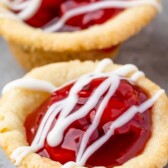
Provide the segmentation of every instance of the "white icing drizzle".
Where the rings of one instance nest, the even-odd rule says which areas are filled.
[[[131,80],[135,82],[136,81],[141,77],[144,77],[145,75],[143,72],[139,71],[133,74],[135,75],[132,75]]]
[[[26,20],[30,18],[36,14],[42,2],[42,0],[27,0],[29,1],[15,0],[12,1],[8,0],[1,0],[2,2],[3,3],[11,9],[14,10],[18,10],[16,11],[20,10],[20,12],[16,14],[15,15],[19,18],[17,19]]]
[[[107,66],[111,64],[113,64],[112,60],[111,60],[107,58],[105,59],[98,64],[100,65],[96,68],[95,73],[101,73],[105,68]]]
[[[83,165],[84,165],[89,157],[105,143],[114,133],[115,129],[122,127],[125,124],[133,118],[137,112],[143,113],[145,111],[152,106],[155,102],[164,92],[165,91],[161,90],[150,99],[145,102],[139,106],[133,106],[130,108],[124,113],[113,122],[112,123],[109,129],[105,135],[100,138],[87,148],[83,155],[80,159],[81,160],[77,160],[77,164],[82,166]]]
[[[88,147],[86,146],[89,139],[93,132],[98,126],[103,113],[106,106],[109,100],[113,95],[116,91],[120,83],[121,79],[123,79],[134,82],[144,75],[144,73],[138,70],[136,66],[129,64],[121,67],[111,72],[103,73],[102,72],[105,68],[108,65],[113,62],[109,59],[104,59],[97,67],[94,73],[87,74],[78,79],[74,84],[69,93],[68,97],[60,101],[55,103],[49,108],[44,117],[39,127],[36,135],[31,145],[32,146],[25,146],[17,148],[12,154],[11,158],[15,160],[15,164],[19,165],[23,158],[28,154],[32,152],[36,152],[44,146],[45,139],[47,139],[47,143],[51,146],[55,147],[55,146],[59,145],[63,138],[63,134],[65,130],[70,124],[79,119],[87,115],[90,110],[96,105],[102,95],[107,92],[101,102],[93,119],[92,123],[83,135],[78,153],[77,152],[76,162],[69,162],[62,166],[64,168],[68,168],[76,166],[84,166],[88,158],[108,140],[114,133],[115,129],[121,127],[133,118],[137,112],[142,113],[148,109],[154,104],[164,91],[165,90],[160,90],[154,94],[155,95],[140,105],[131,107],[113,122],[109,124],[110,126],[108,131],[100,138],[96,140],[93,144]],[[84,86],[88,84],[94,79],[98,78],[101,77],[106,77],[106,79],[98,86],[85,104],[81,108],[70,114],[72,110],[75,106],[78,100],[77,94]],[[15,82],[6,86],[3,92],[7,93],[6,92],[12,88],[18,87],[36,90],[42,90],[51,92],[56,90],[56,88],[52,87],[47,83],[36,81],[31,80],[25,81],[25,79],[15,81]],[[50,128],[52,123],[55,118],[59,114],[60,114],[55,124],[51,131]],[[129,74],[132,73],[131,72],[133,73],[130,78],[122,77]],[[30,83],[33,81],[33,84]]]
[[[29,90],[42,91],[50,93],[54,93],[52,92],[56,91],[57,88],[53,85],[50,83],[46,81],[36,79],[32,78],[22,78],[24,79],[19,79],[9,83],[4,87],[2,91],[2,95],[3,95],[12,89],[17,88],[27,89]]]
[[[75,16],[93,11],[94,11],[107,8],[126,8],[138,6],[143,5],[153,5],[156,9],[160,10],[161,9],[160,2],[159,4],[158,0],[133,0],[129,1],[121,0],[104,0],[96,2],[83,6],[80,6],[76,8],[72,9],[68,11],[60,18],[56,21],[52,21],[46,24],[48,25],[44,26],[44,30],[48,32],[54,32],[60,30],[68,20]],[[1,0],[5,5],[14,10],[20,10],[20,12],[16,14],[13,14],[15,19],[17,18],[22,20],[26,20],[30,18],[36,14],[42,2],[42,0],[30,0],[26,1],[16,0],[11,1],[9,0]],[[10,18],[12,18],[10,13],[7,12],[6,14],[9,15]],[[2,14],[1,18],[3,16]]]
[[[103,0],[105,1],[101,1],[95,2],[95,3],[80,7],[67,11],[67,13],[60,18],[56,23],[46,27],[46,28],[43,29],[48,32],[52,32],[57,31],[63,27],[66,22],[70,19],[75,16],[89,12],[94,11],[101,9],[110,8],[125,8],[134,7],[136,6],[149,4],[154,6],[159,10],[160,10],[160,6],[157,0],[135,0],[131,1],[115,0]]]
[[[14,20],[18,20],[18,17],[17,16],[12,13],[14,12],[11,12],[5,8],[0,6],[0,18],[5,18],[7,16],[9,18]]]

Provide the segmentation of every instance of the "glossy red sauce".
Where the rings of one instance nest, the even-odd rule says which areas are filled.
[[[136,156],[142,152],[151,134],[151,113],[149,108],[148,110],[141,114],[139,113],[136,114],[133,119],[123,126],[115,130],[115,134],[98,150],[88,159],[85,166],[90,166],[88,167],[97,166],[115,166],[120,165],[124,163],[130,159]],[[116,119],[122,114],[129,108],[134,105],[139,105],[148,99],[147,94],[143,90],[138,87],[131,84],[125,80],[122,80],[116,92],[110,99],[104,112],[99,125],[92,135],[87,146],[91,144],[96,140],[106,133],[109,127],[110,123]],[[61,144],[53,148],[48,145],[46,140],[44,147],[38,152],[41,156],[50,158],[53,160],[61,162],[63,164],[69,161],[75,161],[78,150],[80,145],[81,139],[86,130],[91,124],[96,112],[99,105],[105,95],[103,95],[96,106],[91,110],[87,116],[80,119],[71,124],[66,130]],[[71,84],[57,91],[42,104],[41,106],[28,116],[25,122],[26,133],[29,144],[31,144],[34,138],[40,123],[43,117],[48,109],[53,103],[57,102],[66,98],[73,84]],[[94,91],[97,87],[105,78],[99,78],[101,79],[96,79],[82,89],[78,94],[79,98],[77,104],[71,113],[83,106]],[[58,121],[56,118],[54,122]]]
[[[39,9],[35,15],[31,18],[25,21],[28,24],[34,27],[42,27],[44,26],[54,19],[55,19],[54,23],[68,11],[72,9],[93,3],[97,1],[102,1],[100,0],[43,0],[41,5]],[[110,8],[108,9],[104,9],[86,13],[73,17],[66,22],[66,24],[58,31],[73,31],[83,29],[85,29],[93,25],[97,24],[101,24],[112,18],[124,9],[120,9]]]

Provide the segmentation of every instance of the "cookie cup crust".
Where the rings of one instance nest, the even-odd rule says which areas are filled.
[[[84,51],[108,48],[120,44],[126,40],[133,35],[139,32],[144,26],[150,22],[152,18],[157,14],[157,10],[154,6],[150,5],[141,5],[143,6],[134,7],[126,9],[115,17],[104,23],[105,24],[91,26],[90,28],[81,31],[58,33],[60,32],[53,33],[49,33],[45,32],[40,29],[36,29],[25,24],[19,21],[10,19],[5,17],[0,19],[0,34],[9,42],[19,45],[23,46],[32,50],[39,49],[43,50],[45,52],[49,51],[62,52],[70,51],[71,52]],[[11,27],[12,24],[12,29]]]
[[[23,125],[25,120],[27,116],[41,104],[43,103],[43,101],[49,97],[49,94],[43,92],[27,90],[19,88],[16,88],[9,91],[2,96],[0,100],[0,145],[7,155],[9,159],[11,154],[17,147],[28,145],[26,138],[25,130]],[[153,127],[152,135],[147,144],[143,152],[138,156],[131,159],[121,166],[117,166],[114,168],[161,168],[167,163],[168,153],[168,130],[167,132],[168,124],[168,99],[166,95],[162,94],[158,100],[153,106],[151,112]],[[53,85],[58,86],[62,85],[71,80],[76,79],[82,75],[91,72],[93,72],[98,64],[98,62],[86,61],[87,62],[74,61],[69,62],[57,63],[48,65],[43,67],[37,68],[33,70],[24,77],[32,77],[38,79],[45,80],[52,83]],[[19,168],[60,168],[61,164],[57,162],[51,160],[34,153],[29,153],[22,161]],[[140,87],[147,93],[152,97],[160,88],[155,84],[145,77],[142,77],[135,83]],[[121,66],[116,64],[110,65],[104,71],[111,71]],[[128,76],[132,75],[130,73]]]
[[[112,50],[106,51],[96,50],[72,52],[55,52],[50,51],[44,52],[43,50],[39,49],[31,50],[20,45],[16,45],[11,43],[9,43],[9,47],[11,50],[11,51],[17,60],[22,66],[22,67],[28,71],[32,69],[33,68],[56,62],[65,62],[70,60],[74,60],[78,59],[82,61],[90,60],[94,61],[96,60],[100,60],[104,58],[109,58],[114,59],[116,56],[119,50],[119,46],[116,46],[111,49]]]
[[[119,45],[133,35],[139,32],[144,26],[150,22],[157,12],[156,8],[150,5],[145,5],[143,6],[133,7],[123,11],[115,17],[103,24],[93,26],[85,30],[78,31],[74,32],[56,33],[49,33],[45,32],[40,29],[36,29],[25,24],[17,20],[13,20],[8,18],[4,18],[0,17],[0,34],[6,39],[13,54],[22,66],[27,70],[31,70],[32,68],[55,62],[62,62],[71,60],[78,59],[82,61],[87,60],[99,60],[103,58],[114,58],[116,56]],[[103,53],[96,51],[103,49],[110,48],[113,47],[117,47],[114,51]],[[0,3],[0,8],[2,5]]]

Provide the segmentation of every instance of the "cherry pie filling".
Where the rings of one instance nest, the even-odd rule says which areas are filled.
[[[39,28],[42,28],[46,26],[51,22],[54,23],[56,22],[64,15],[69,11],[76,8],[85,6],[103,0],[42,0],[41,4],[39,8],[35,14],[30,18],[24,21],[31,26]],[[103,9],[97,10],[82,14],[80,14],[70,18],[59,31],[61,32],[70,31],[74,31],[89,28],[89,27],[97,24],[101,24],[114,17],[122,11],[123,11],[123,9],[113,8],[106,8],[108,9]],[[15,11],[16,13],[20,11]],[[24,0],[22,1],[26,1],[28,0]]]
[[[24,22],[33,27],[38,28],[42,28],[42,29],[55,23],[69,11],[76,8],[88,5],[89,4],[97,2],[103,0],[42,0],[41,4],[39,8],[35,14],[30,18],[26,20],[24,20]],[[125,9],[113,8],[106,8],[108,9],[103,9],[97,10],[83,14],[80,14],[73,17],[68,20],[58,31],[59,32],[70,32],[79,30],[86,29],[94,25],[97,25],[102,24],[110,19],[111,19],[124,10]],[[118,46],[113,46],[108,48],[95,50],[96,52],[105,53],[109,53],[115,51],[115,49],[119,46],[117,45]],[[17,13],[21,11],[13,11]],[[22,1],[26,1],[28,0],[24,0]]]
[[[151,108],[142,113],[138,113],[127,123],[121,127],[116,129],[114,135],[112,135],[110,139],[95,152],[91,156],[87,161],[85,165],[89,167],[98,166],[106,166],[104,167],[121,165],[130,159],[142,153],[144,149],[147,142],[151,135],[151,129],[152,125],[151,118]],[[109,125],[114,121],[127,110],[134,105],[140,105],[148,99],[148,95],[140,88],[132,84],[126,80],[122,79],[120,83],[118,88],[115,93],[110,99],[104,111],[100,122],[98,126],[94,131],[89,140],[87,147],[88,147],[94,142],[105,134],[109,129]],[[88,115],[74,122],[68,127],[64,133],[64,137],[62,141],[59,145],[55,147],[51,147],[47,142],[45,139],[45,145],[37,153],[44,157],[46,157],[64,164],[70,161],[75,161],[80,146],[81,140],[85,132],[92,123],[93,119],[102,100],[106,93],[99,99],[99,100],[96,106],[90,111],[89,111]],[[26,130],[27,140],[30,146],[36,134],[40,124],[44,116],[49,108],[52,104],[60,101],[65,99],[68,95],[70,90],[74,84],[74,82],[60,89],[55,92],[39,107],[27,117],[24,125]],[[78,94],[78,101],[75,107],[71,112],[71,114],[84,105],[97,87],[106,79],[104,78],[98,78],[93,80],[81,90]],[[54,124],[57,122],[58,115],[55,119],[50,129],[52,129]]]

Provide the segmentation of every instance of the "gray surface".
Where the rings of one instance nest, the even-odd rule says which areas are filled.
[[[116,62],[122,64],[128,63],[132,63],[136,64],[139,68],[145,72],[147,76],[164,88],[168,94],[168,10],[166,9],[166,5],[168,8],[168,1],[163,1],[164,12],[161,13],[148,27],[135,37],[131,39],[123,45],[119,54],[117,58],[116,57]],[[6,45],[2,39],[0,39],[0,51],[1,55],[0,68],[0,89],[8,82],[14,79],[21,77],[24,73],[23,69],[22,69],[11,55]],[[5,161],[5,166],[1,165],[1,161],[5,159],[0,150],[0,168],[6,168],[11,167]]]

